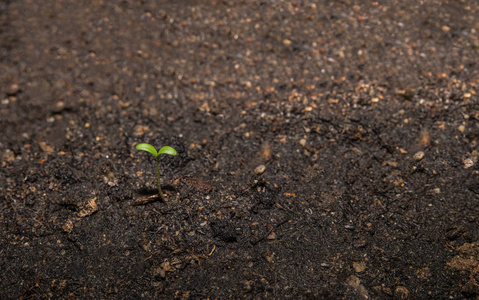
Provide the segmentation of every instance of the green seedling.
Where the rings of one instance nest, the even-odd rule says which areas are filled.
[[[145,143],[141,143],[136,146],[137,151],[138,150],[145,151],[150,153],[155,156],[156,160],[157,172],[157,180],[158,192],[160,197],[163,202],[165,200],[164,199],[161,188],[160,180],[160,176],[159,155],[162,154],[166,154],[174,156],[177,155],[177,151],[173,148],[169,146],[166,146],[162,147],[158,152],[152,145]]]

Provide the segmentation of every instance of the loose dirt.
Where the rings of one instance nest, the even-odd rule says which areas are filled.
[[[0,1],[0,299],[477,299],[479,295],[479,123],[479,4],[474,0],[450,1],[247,1],[34,1]],[[155,198],[155,163],[152,156],[134,149],[139,142],[175,147],[179,156],[162,158],[161,167],[166,203]]]

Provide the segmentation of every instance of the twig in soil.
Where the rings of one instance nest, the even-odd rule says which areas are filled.
[[[151,195],[141,196],[135,199],[131,204],[131,206],[134,206],[143,205],[161,200],[161,197],[157,194],[153,194],[155,195]],[[171,190],[177,192],[177,189],[173,186],[169,185],[163,186],[164,187],[162,188],[166,190]],[[170,204],[167,205],[171,208],[165,211],[160,212],[163,213],[167,213],[172,210],[176,209],[178,207],[173,206],[172,208]],[[176,200],[180,199],[179,198],[179,194],[177,193]]]
[[[156,251],[155,251],[149,256],[142,261],[145,262],[152,258],[162,250],[158,250]]]
[[[216,250],[216,246],[214,245],[213,244],[213,249],[211,251],[208,255],[209,256],[211,256],[214,252]]]
[[[154,195],[142,196],[134,200],[132,204],[130,205],[134,206],[143,205],[154,202],[160,200],[161,200],[160,196],[157,194]]]
[[[290,218],[286,218],[280,222],[268,231],[267,234],[264,235],[256,240],[253,240],[249,242],[253,245],[255,245],[262,241],[266,238],[276,229],[282,225],[286,223],[290,220]]]
[[[198,264],[198,266],[202,266],[201,265],[200,259],[202,258],[205,259],[209,261],[209,258],[205,256],[200,254],[201,255],[196,255],[194,252],[194,248],[192,248],[191,255],[186,258],[192,258],[196,260]]]

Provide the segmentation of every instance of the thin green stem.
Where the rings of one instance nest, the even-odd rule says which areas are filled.
[[[158,192],[160,197],[162,201],[165,201],[163,196],[161,188],[160,175],[159,157],[159,156],[156,157],[157,174],[157,178]]]

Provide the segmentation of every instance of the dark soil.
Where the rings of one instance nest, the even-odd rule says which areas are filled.
[[[476,0],[384,1],[229,1],[140,1],[4,0],[0,2],[0,299],[387,299],[479,299],[479,4]],[[151,196],[156,187],[154,156],[134,149],[138,142],[174,146],[179,155],[160,157],[166,203]]]

